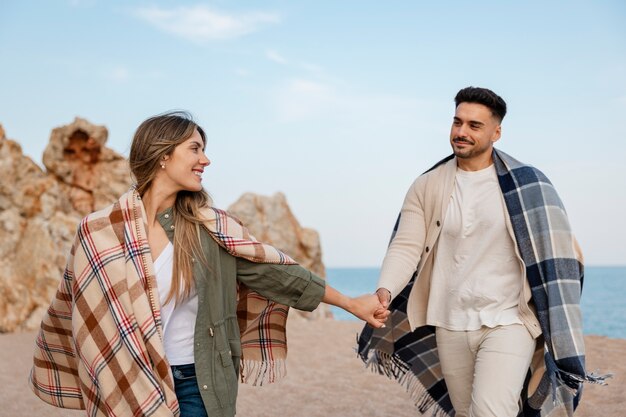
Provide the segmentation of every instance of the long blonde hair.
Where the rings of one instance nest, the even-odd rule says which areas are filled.
[[[176,147],[190,138],[196,129],[206,146],[206,135],[202,128],[195,123],[189,113],[182,111],[176,111],[158,115],[145,120],[136,130],[131,146],[129,160],[131,172],[136,182],[136,188],[141,197],[150,188],[164,156],[171,155]],[[174,257],[171,287],[166,299],[166,303],[173,299],[178,303],[190,296],[194,284],[193,275],[193,263],[197,260],[207,265],[199,239],[199,228],[201,221],[199,214],[200,208],[211,204],[211,199],[207,192],[203,189],[195,192],[189,191],[178,191],[173,209],[174,235]]]

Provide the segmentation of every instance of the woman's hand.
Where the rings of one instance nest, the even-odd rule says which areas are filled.
[[[359,297],[351,298],[341,293],[329,285],[326,285],[324,297],[322,301],[326,303],[339,307],[343,309],[369,324],[373,327],[378,328],[384,327],[384,323],[387,319],[390,313],[383,304],[379,301],[379,297],[375,294],[363,295]]]
[[[365,321],[374,328],[382,328],[390,313],[379,301],[379,297],[375,294],[362,295],[362,296],[350,299],[350,302],[348,306],[348,311],[360,319]]]

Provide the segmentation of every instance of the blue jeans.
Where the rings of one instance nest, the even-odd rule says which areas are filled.
[[[194,364],[171,366],[174,378],[176,396],[179,403],[181,413],[179,417],[208,417],[200,393],[197,382],[195,368]]]

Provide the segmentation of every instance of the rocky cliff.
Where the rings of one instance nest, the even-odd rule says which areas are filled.
[[[257,240],[270,243],[290,256],[304,267],[310,270],[319,276],[325,277],[325,268],[322,261],[321,247],[318,233],[313,229],[301,227],[299,223],[291,211],[284,194],[278,193],[270,197],[257,195],[252,193],[245,193],[234,203],[227,210],[247,225],[251,233]],[[311,313],[296,311],[293,317],[320,318],[328,318],[333,316],[327,306],[323,305]]]
[[[67,196],[70,210],[83,216],[93,211],[111,204],[122,194],[127,191],[131,183],[131,179],[128,164],[125,158],[105,146],[108,136],[107,127],[94,125],[83,119],[77,118],[71,124],[53,129],[42,159],[48,175],[56,179],[61,189],[62,195]]]
[[[19,143],[6,138],[4,132],[0,136],[0,332],[36,328],[55,291],[64,269],[66,256],[71,245],[77,224],[83,216],[108,204],[130,187],[130,177],[125,159],[104,146],[108,133],[104,126],[97,126],[77,117],[73,123],[53,130],[43,157],[46,172],[23,154]]]
[[[65,266],[65,260],[73,239],[77,224],[84,215],[108,205],[129,188],[131,180],[127,162],[123,157],[105,146],[108,135],[107,127],[95,125],[77,117],[71,124],[53,129],[49,143],[43,154],[45,171],[25,155],[17,142],[6,138],[4,130],[0,124],[0,333],[37,327],[55,291]],[[281,195],[270,198],[246,194],[232,208],[234,213],[243,220],[257,238],[281,248],[299,262],[319,275],[324,276],[319,239],[314,231],[301,228]],[[326,317],[329,310],[325,307],[308,317]]]

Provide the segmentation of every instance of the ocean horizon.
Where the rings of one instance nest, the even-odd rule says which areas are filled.
[[[614,338],[626,339],[626,321],[624,317],[626,313],[626,303],[622,297],[626,292],[626,266],[586,266],[581,301],[581,307],[583,318],[583,330],[585,335],[599,335]],[[326,268],[327,280],[333,287],[350,296],[356,296],[375,291],[380,269],[375,267],[364,267],[362,268]],[[358,320],[348,313],[335,307],[330,307],[336,320],[342,320]]]

